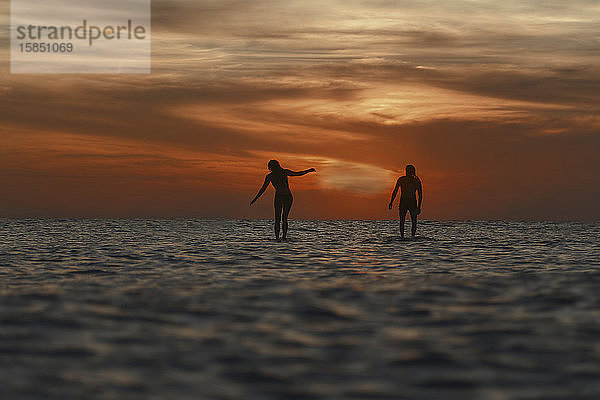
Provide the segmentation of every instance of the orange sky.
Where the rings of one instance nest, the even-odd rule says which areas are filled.
[[[290,179],[295,198],[292,218],[393,218],[386,206],[395,180],[407,163],[415,164],[424,186],[423,218],[435,219],[472,219],[599,220],[600,193],[600,74],[599,5],[593,1],[422,1],[229,1],[155,0],[152,9],[152,75],[10,75],[7,39],[3,39],[0,83],[2,123],[0,130],[0,216],[156,216],[271,217],[272,189],[252,208],[247,207],[263,180],[268,159],[277,158],[287,169],[317,168],[319,174]],[[6,27],[9,1],[0,2]]]

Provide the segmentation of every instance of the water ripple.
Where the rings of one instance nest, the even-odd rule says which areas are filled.
[[[291,240],[285,244],[273,241],[271,221],[227,220],[98,220],[0,219],[0,391],[2,398],[249,399],[295,398],[374,399],[600,398],[600,355],[596,344],[600,337],[600,224],[496,221],[422,222],[417,240],[400,241],[393,221],[291,221]]]

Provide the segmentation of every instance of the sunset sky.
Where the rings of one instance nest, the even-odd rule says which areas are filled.
[[[251,208],[247,205],[263,182],[268,159],[277,158],[284,167],[297,170],[315,167],[319,173],[290,179],[295,199],[292,218],[392,218],[397,215],[387,209],[390,192],[407,162],[415,165],[424,187],[423,219],[479,219],[600,220],[600,2],[593,0],[550,1],[484,0],[459,1],[295,0],[156,0],[152,2],[152,73],[148,75],[89,75],[9,74],[9,1],[1,0],[2,32],[0,159],[0,216],[126,216],[272,217],[272,188]]]

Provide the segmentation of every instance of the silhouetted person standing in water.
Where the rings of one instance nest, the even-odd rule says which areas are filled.
[[[416,233],[417,225],[417,215],[421,213],[422,193],[422,185],[420,180],[416,175],[416,171],[414,165],[407,165],[405,169],[407,175],[399,177],[392,193],[389,208],[391,211],[399,186],[401,189],[401,194],[399,204],[399,213],[401,238],[404,239],[404,229],[405,219],[407,211],[410,212],[412,225],[411,236],[414,237]],[[418,202],[416,196],[417,192],[418,194]]]
[[[276,191],[274,199],[275,223],[275,232],[276,240],[279,241],[280,227],[281,220],[283,219],[282,227],[283,231],[282,240],[286,240],[288,227],[288,216],[293,202],[293,198],[288,183],[288,176],[301,176],[311,172],[315,172],[315,168],[297,172],[282,168],[277,160],[270,160],[268,163],[268,168],[271,172],[266,175],[264,182],[258,193],[250,203],[251,206],[264,192],[271,182]]]

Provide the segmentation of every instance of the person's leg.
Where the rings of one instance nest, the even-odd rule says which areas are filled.
[[[274,228],[275,232],[276,240],[279,240],[280,228],[281,218],[283,206],[283,203],[279,197],[275,196],[274,204],[275,222]]]
[[[282,223],[283,233],[283,240],[286,240],[288,228],[288,216],[292,207],[293,199],[291,196],[287,198],[283,205],[283,219]]]
[[[404,239],[405,221],[407,210],[406,208],[402,207],[400,207],[399,210],[400,230],[401,239]]]
[[[417,227],[417,210],[412,208],[410,209],[411,223],[412,224],[411,231],[411,237],[415,238]]]

